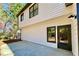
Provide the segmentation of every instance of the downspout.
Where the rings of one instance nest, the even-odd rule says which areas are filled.
[[[77,8],[77,21],[78,33],[78,57],[79,55],[79,3],[76,4]]]

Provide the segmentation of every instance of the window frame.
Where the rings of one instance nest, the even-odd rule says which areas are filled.
[[[47,42],[56,43],[56,26],[51,26],[53,27],[47,27]],[[55,28],[55,41],[50,41],[48,38],[48,29],[50,28]]]
[[[29,18],[31,18],[37,15],[38,15],[38,3],[35,3],[29,8]],[[34,10],[34,6],[37,4],[37,8],[35,9]],[[35,12],[37,9],[37,14],[35,14]],[[33,10],[31,11],[30,12],[31,8],[33,8]],[[32,12],[34,14],[31,16]]]
[[[20,16],[20,21],[22,22],[24,19],[24,14],[23,12]]]
[[[74,3],[65,3],[66,8],[67,7],[72,5]]]

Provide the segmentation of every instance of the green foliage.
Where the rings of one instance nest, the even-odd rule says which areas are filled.
[[[3,20],[1,21],[6,22],[8,17],[7,13],[2,9],[0,9],[0,20]]]
[[[25,4],[23,3],[14,3],[12,7],[10,7],[10,10],[12,14],[12,17],[16,18],[17,13],[23,8]]]
[[[4,11],[1,7],[0,5],[0,20],[3,20],[4,24],[5,23],[9,20],[13,21],[12,22],[13,27],[12,25],[13,28],[12,30],[14,30],[10,33],[6,33],[6,29],[3,33],[0,33],[0,40],[2,38],[7,39],[9,37],[13,36],[14,33],[15,35],[18,29],[18,25],[17,21],[18,21],[16,16],[20,10],[24,7],[25,4],[23,3],[11,3],[13,4],[9,4],[9,10],[8,11]]]

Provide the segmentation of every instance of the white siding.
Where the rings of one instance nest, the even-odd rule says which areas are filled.
[[[20,22],[20,27],[23,27],[27,25],[34,24],[41,21],[47,20],[51,18],[53,18],[64,15],[65,7],[64,3],[46,3],[48,4],[44,3],[39,3],[39,4],[38,8],[39,6],[38,11],[38,15],[35,16],[29,19],[29,6],[24,12],[24,16],[25,14],[24,18],[25,16],[24,21]]]

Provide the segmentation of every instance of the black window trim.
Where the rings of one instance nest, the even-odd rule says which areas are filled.
[[[47,42],[54,43],[56,43],[56,26],[51,26],[52,27],[47,27]],[[48,28],[53,28],[54,27],[55,29],[55,41],[49,41],[48,38]]]
[[[34,3],[29,9],[29,18],[32,18],[33,17],[37,15],[38,15],[38,7],[37,5],[37,8],[34,10],[34,5],[36,4],[39,5],[37,4],[39,3]],[[35,11],[37,10],[37,14],[35,15],[34,16],[34,12]],[[33,8],[33,11],[31,12],[30,11],[31,8]],[[31,13],[32,13],[33,13],[33,16],[31,17]]]
[[[72,5],[74,3],[65,3],[66,8],[67,7]]]
[[[24,14],[23,12],[20,16],[20,21],[22,22],[24,19]],[[22,18],[23,16],[23,20]]]

